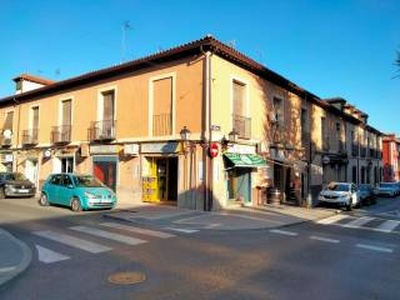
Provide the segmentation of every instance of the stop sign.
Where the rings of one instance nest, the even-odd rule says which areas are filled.
[[[215,158],[217,156],[219,152],[219,148],[217,143],[211,143],[209,149],[209,154],[211,158]]]

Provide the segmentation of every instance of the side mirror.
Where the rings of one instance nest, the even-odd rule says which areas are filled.
[[[70,189],[73,189],[75,187],[71,184],[70,184],[66,186]]]

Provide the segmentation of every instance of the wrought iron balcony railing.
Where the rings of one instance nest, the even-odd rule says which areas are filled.
[[[238,133],[239,134],[238,137],[244,139],[250,139],[251,137],[251,118],[238,115],[233,115],[233,127]]]
[[[60,126],[54,126],[52,127],[51,136],[51,142],[54,144],[68,144],[71,140],[71,125],[62,125]]]
[[[88,136],[89,140],[94,141],[107,141],[114,140],[116,136],[116,121],[114,120],[103,120],[101,121],[94,121],[92,122],[90,127],[88,130]]]
[[[34,145],[38,144],[38,137],[39,129],[35,128],[31,129],[27,129],[22,131],[22,144],[25,145]]]

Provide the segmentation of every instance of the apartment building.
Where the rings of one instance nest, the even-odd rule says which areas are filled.
[[[1,153],[3,167],[24,172],[39,187],[50,172],[92,173],[119,194],[126,194],[134,202],[168,202],[184,208],[208,210],[226,207],[238,201],[247,205],[261,205],[266,201],[265,190],[271,186],[281,192],[281,201],[301,205],[319,190],[329,180],[352,180],[352,167],[379,168],[378,158],[350,154],[353,145],[349,141],[353,131],[359,149],[363,145],[374,153],[380,151],[379,132],[366,124],[361,113],[349,110],[345,100],[343,105],[323,100],[209,35],[202,39],[126,63],[57,82],[25,74],[15,78],[16,94],[0,100],[0,122],[3,122]],[[357,168],[357,182],[378,179],[370,174],[359,177]]]
[[[400,150],[400,140],[393,134],[388,134],[383,137],[383,181],[390,182],[396,181],[400,181],[400,171],[399,167],[400,155],[399,156]]]

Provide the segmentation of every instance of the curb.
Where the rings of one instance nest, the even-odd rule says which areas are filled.
[[[16,238],[11,234],[3,229],[0,228],[0,234],[2,234],[8,237],[11,241],[19,246],[22,251],[22,258],[18,265],[14,268],[0,276],[0,286],[12,279],[27,269],[30,264],[32,260],[32,253],[30,248],[23,242]]]

